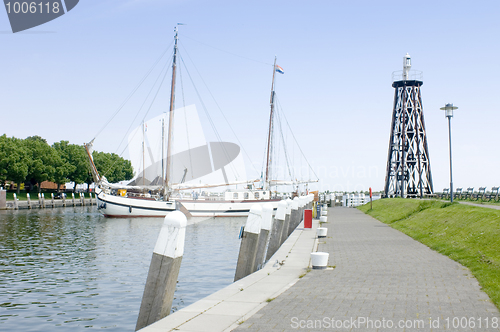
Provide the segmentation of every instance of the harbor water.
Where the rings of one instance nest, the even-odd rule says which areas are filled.
[[[0,211],[0,331],[79,331],[95,329],[113,331],[134,331],[152,253],[163,219],[159,218],[109,219],[102,217],[93,206],[69,208],[10,211]],[[240,242],[238,235],[247,218],[192,218],[188,223],[184,253],[172,310],[176,311],[232,283],[234,276]]]

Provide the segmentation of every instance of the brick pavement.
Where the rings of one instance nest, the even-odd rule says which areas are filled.
[[[239,326],[235,331],[425,331],[500,331],[500,313],[480,287],[477,281],[466,268],[396,230],[355,209],[349,208],[330,208],[328,218],[328,237],[320,242],[318,250],[330,252],[329,265],[336,267],[332,270],[312,270],[292,287],[271,302]]]

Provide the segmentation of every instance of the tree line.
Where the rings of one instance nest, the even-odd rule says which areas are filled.
[[[44,181],[50,181],[56,183],[59,191],[61,185],[70,182],[75,182],[74,191],[77,184],[86,183],[90,185],[93,181],[85,148],[79,145],[71,144],[67,141],[62,141],[49,145],[46,140],[39,136],[31,136],[24,139],[8,137],[4,134],[0,138],[0,184],[5,187],[6,180],[17,184],[18,193],[23,182],[27,191],[32,191],[35,185],[40,190],[40,184]],[[122,158],[116,154],[93,151],[93,156],[96,167],[111,183],[126,180],[130,180],[133,176],[133,169],[130,161]]]

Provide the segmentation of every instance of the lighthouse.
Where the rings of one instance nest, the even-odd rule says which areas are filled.
[[[403,70],[393,73],[393,86],[395,90],[388,153],[384,193],[386,197],[398,197],[411,198],[422,197],[433,193],[433,188],[431,170],[421,97],[422,73],[417,71],[411,71],[411,56],[407,53],[403,58]]]

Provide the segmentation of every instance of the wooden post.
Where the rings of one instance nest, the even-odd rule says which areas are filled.
[[[251,207],[243,233],[240,248],[234,281],[236,281],[249,275],[252,271],[255,261],[261,226],[262,218],[262,209],[260,204],[256,204]]]
[[[64,193],[62,193],[62,201],[63,207],[66,207],[66,194]]]
[[[75,196],[73,192],[72,193],[72,200],[73,208],[75,205]]]
[[[6,197],[7,191],[0,187],[0,210],[5,209],[7,209],[7,202]]]
[[[27,193],[27,197],[28,207],[30,209],[32,208],[31,203],[30,195],[31,194]]]
[[[82,207],[83,206],[85,206],[85,195],[84,193],[80,193],[80,198]]]
[[[51,193],[51,200],[52,208],[56,207],[55,206],[54,195],[55,194]]]
[[[276,213],[273,224],[268,248],[266,255],[266,261],[270,261],[269,260],[279,248],[281,244],[281,238],[283,231],[283,227],[285,220],[285,216],[287,203],[283,200],[278,203],[278,207]]]
[[[39,208],[42,208],[42,202],[41,193],[38,193]]]
[[[300,215],[298,203],[298,197],[295,197],[291,204],[291,213],[289,226],[288,230],[287,237],[290,235],[297,226],[299,221]]]
[[[141,304],[139,315],[136,326],[136,331],[155,322],[169,315],[170,313],[184,249],[185,235],[187,220],[184,214],[178,211],[173,211],[166,216],[156,243],[151,261]]]
[[[290,223],[291,213],[291,209],[292,201],[291,199],[287,199],[286,201],[285,218],[283,225],[282,233],[280,241],[281,241],[280,246],[285,242],[288,237],[288,231]]]
[[[256,257],[253,268],[253,272],[254,272],[261,268],[265,261],[264,262],[266,251],[266,249],[268,242],[273,223],[273,207],[271,203],[265,203],[262,207],[262,218],[261,229],[259,237],[259,240],[257,248]]]
[[[17,196],[15,192],[13,195],[14,199],[14,209],[17,210],[19,209]]]

